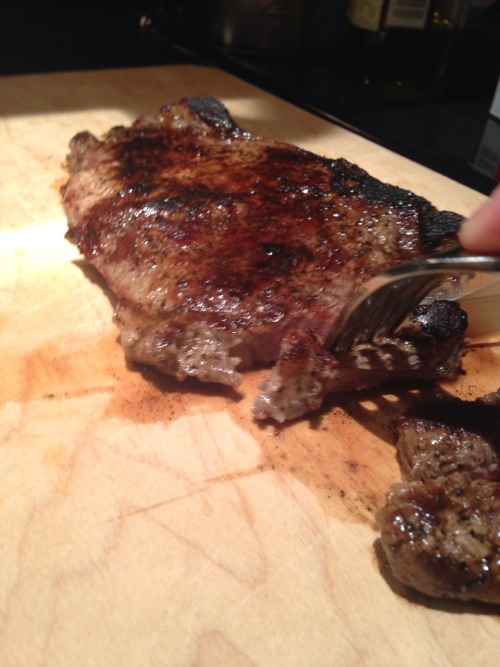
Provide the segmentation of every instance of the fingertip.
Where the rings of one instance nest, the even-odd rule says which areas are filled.
[[[478,252],[492,254],[496,254],[500,253],[500,188],[497,188],[493,193],[491,198],[487,201],[478,209],[468,219],[463,222],[458,234],[458,238],[461,245],[466,249],[472,252]]]

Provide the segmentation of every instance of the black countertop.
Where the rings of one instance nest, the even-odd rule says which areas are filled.
[[[393,150],[486,194],[491,192],[499,175],[495,172],[500,146],[490,144],[500,136],[499,122],[489,112],[500,70],[500,11],[486,13],[473,10],[463,36],[453,76],[446,90],[437,97],[408,102],[367,102],[363,99],[346,102],[342,92],[342,60],[335,51],[313,57],[246,55],[219,49],[173,33],[157,15],[156,4],[150,0],[88,0],[82,7],[72,8],[54,0],[50,0],[34,8],[28,0],[18,0],[16,4],[0,10],[0,71],[2,75],[44,72],[202,62],[219,66],[313,112],[345,126]]]

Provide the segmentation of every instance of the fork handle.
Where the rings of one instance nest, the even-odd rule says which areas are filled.
[[[388,270],[385,274],[396,277],[400,276],[403,277],[407,274],[412,274],[416,269],[420,273],[447,272],[451,270],[467,271],[496,272],[500,271],[500,257],[474,254],[469,252],[457,245],[447,251],[435,255],[431,255],[400,264]]]

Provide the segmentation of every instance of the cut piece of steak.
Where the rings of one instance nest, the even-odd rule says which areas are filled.
[[[469,403],[459,401],[426,409],[423,416],[403,417],[398,422],[399,435],[397,445],[405,481],[392,487],[387,496],[387,504],[377,514],[383,548],[394,575],[405,584],[431,596],[500,603],[500,407],[497,393],[496,402],[491,395],[484,401]]]
[[[72,176],[61,191],[69,225],[67,236],[102,275],[117,298],[115,317],[127,358],[154,367],[181,380],[189,376],[235,386],[241,381],[241,370],[276,361],[284,338],[286,352],[291,337],[312,336],[319,346],[328,338],[342,307],[359,284],[380,271],[433,250],[442,250],[454,239],[462,217],[448,212],[440,212],[424,198],[377,180],[344,159],[326,159],[284,143],[256,136],[237,127],[222,104],[212,98],[189,98],[162,108],[158,116],[138,118],[131,126],[112,128],[101,141],[85,131],[72,138],[68,163]]]
[[[345,352],[330,352],[324,348],[322,342],[311,332],[300,331],[289,334],[284,340],[279,358],[269,377],[262,385],[262,392],[255,402],[253,410],[256,417],[261,419],[271,417],[279,422],[299,417],[320,407],[324,397],[328,393],[362,389],[379,385],[390,380],[425,379],[453,379],[459,374],[467,320],[466,315],[457,303],[439,300],[428,306],[420,306],[402,323],[390,338],[384,337],[367,344],[360,344]]]

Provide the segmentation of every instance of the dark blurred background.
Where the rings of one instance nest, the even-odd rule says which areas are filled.
[[[352,60],[367,58],[346,18],[347,0],[156,0],[87,0],[82,3],[65,3],[54,0],[36,3],[25,0],[9,0],[0,7],[0,75],[10,75],[69,70],[133,67],[193,62],[219,66],[313,112],[335,121],[383,145],[485,193],[489,193],[500,178],[500,120],[493,115],[491,108],[500,73],[500,0],[471,0],[443,84],[417,95],[367,94],[367,87],[356,83],[359,72],[352,68]],[[295,20],[283,31],[285,6]],[[424,47],[420,53],[430,61],[432,52]]]

